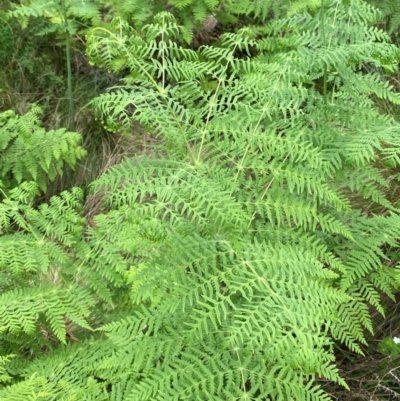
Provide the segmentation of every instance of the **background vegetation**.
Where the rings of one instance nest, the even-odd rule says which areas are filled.
[[[399,50],[400,8],[397,1],[353,0],[246,1],[240,0],[100,1],[66,0],[4,0],[0,10],[0,154],[0,400],[379,400],[400,398],[399,262],[400,142]]]

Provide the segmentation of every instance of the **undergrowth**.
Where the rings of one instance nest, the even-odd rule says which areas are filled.
[[[382,13],[362,0],[296,1],[289,7],[257,12],[255,1],[250,12],[239,13],[242,22],[253,16],[255,24],[221,35],[215,43],[191,48],[192,32],[163,10],[152,22],[133,25],[120,17],[86,31],[86,53],[91,64],[122,78],[89,103],[108,132],[115,132],[138,152],[115,158],[108,169],[90,184],[91,196],[85,207],[83,189],[66,190],[44,202],[36,202],[41,189],[62,170],[60,163],[72,164],[83,156],[79,135],[61,130],[56,133],[42,129],[34,110],[21,118],[10,112],[3,114],[2,137],[10,137],[1,147],[10,159],[2,162],[4,188],[0,210],[0,276],[1,400],[152,400],[322,400],[367,396],[380,398],[397,393],[397,360],[399,353],[394,332],[378,324],[396,298],[399,284],[398,247],[400,224],[397,193],[391,185],[399,179],[400,124],[381,104],[399,106],[400,98],[385,75],[396,74],[400,53],[386,32],[376,27]],[[33,150],[32,141],[49,139],[48,153]],[[377,362],[379,354],[379,370],[367,369],[368,358]],[[367,374],[369,382],[362,382],[358,370]]]

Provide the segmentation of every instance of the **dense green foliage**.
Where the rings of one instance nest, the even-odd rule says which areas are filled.
[[[1,174],[0,235],[0,400],[107,400],[111,401],[218,400],[330,400],[330,390],[323,383],[349,389],[337,366],[335,349],[343,347],[348,355],[364,353],[380,315],[385,315],[384,298],[395,300],[400,283],[398,248],[400,217],[396,189],[400,160],[400,124],[393,113],[400,100],[390,78],[396,74],[400,53],[387,32],[378,27],[385,15],[363,0],[281,2],[147,1],[107,2],[66,2],[70,35],[86,34],[85,49],[90,65],[120,80],[88,104],[107,130],[126,137],[145,137],[141,152],[129,156],[93,181],[89,187],[66,190],[44,202],[40,197],[56,177],[85,157],[80,135],[61,128],[45,129],[40,122],[41,110],[36,106],[19,118],[12,110],[0,113]],[[29,26],[28,17],[43,19],[39,35],[66,34],[61,2],[25,1],[6,13]],[[205,20],[213,13],[225,30],[201,44]],[[379,347],[380,354],[400,355],[395,342],[388,338]]]
[[[53,181],[57,174],[62,174],[65,162],[71,167],[75,167],[76,161],[84,157],[86,153],[79,145],[82,137],[76,133],[66,132],[63,128],[46,132],[41,125],[39,118],[41,110],[35,105],[30,112],[19,118],[11,111],[0,114],[0,125],[1,133],[0,144],[2,161],[0,177],[4,186],[11,189],[23,181],[33,180],[41,189],[46,190],[48,180]]]

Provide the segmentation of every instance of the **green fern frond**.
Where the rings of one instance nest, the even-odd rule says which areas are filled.
[[[13,4],[13,9],[7,12],[8,18],[16,18],[20,20],[25,28],[27,19],[31,17],[37,18],[40,17],[44,17],[48,19],[50,23],[49,26],[38,31],[36,35],[45,35],[49,33],[63,31],[65,23],[61,2],[53,1],[44,2],[40,0],[32,0],[26,4]],[[68,28],[70,32],[77,32],[80,26],[71,18],[81,19],[84,21],[90,21],[92,24],[99,25],[101,20],[101,15],[99,5],[98,3],[88,0],[70,0],[65,2],[67,15],[70,19],[68,22]]]
[[[369,3],[378,8],[382,12],[382,17],[386,19],[388,30],[390,34],[395,34],[398,30],[400,26],[400,5],[397,1],[393,0],[382,2],[374,0],[369,0]]]
[[[42,190],[46,190],[48,178],[52,182],[57,175],[61,175],[64,164],[73,168],[78,160],[84,157],[87,153],[79,145],[82,139],[80,135],[76,133],[68,132],[64,129],[52,130],[47,132],[41,127],[39,117],[42,110],[35,105],[32,110],[25,115],[20,117],[3,113],[2,123],[0,127],[2,139],[1,148],[2,161],[0,173],[1,178],[6,187],[12,187],[12,184],[31,180],[36,182]]]

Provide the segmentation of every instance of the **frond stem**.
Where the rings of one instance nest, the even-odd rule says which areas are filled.
[[[261,196],[260,200],[262,201],[264,198],[267,192],[272,185],[275,179],[275,176],[265,187],[265,188]],[[248,227],[248,231],[250,227],[257,213],[256,214],[256,210],[252,215],[249,222]],[[286,161],[289,156],[290,153],[288,153],[285,157],[283,161],[281,162],[283,163]]]
[[[66,9],[65,0],[61,0],[62,9],[64,21],[65,38],[66,42],[65,47],[66,53],[67,75],[68,96],[69,104],[69,111],[70,119],[69,126],[70,130],[75,131],[76,127],[75,126],[75,121],[74,100],[72,88],[72,78],[71,61],[70,38],[68,27],[67,14]]]
[[[164,92],[165,86],[165,50],[164,33],[164,28],[162,31],[162,38],[161,42],[162,48],[162,88]],[[165,17],[163,15],[163,23]]]
[[[223,79],[228,67],[229,63],[230,62],[227,62],[222,72],[221,71],[220,79],[218,79],[218,84],[213,97],[212,98],[207,115],[206,120],[205,126],[202,135],[202,137],[198,154],[197,159],[197,163],[199,162],[202,150],[204,145],[206,133],[207,133],[207,129],[211,116],[212,111],[216,103],[216,99],[221,85],[222,79]],[[232,56],[234,56],[238,44],[235,44],[232,51]]]
[[[324,0],[322,0],[321,3],[321,30],[323,46],[325,47],[326,45],[325,23],[325,5]],[[327,67],[326,63],[324,63],[324,67],[323,86],[323,93],[324,103],[326,106],[327,102],[327,79],[328,81]]]
[[[250,149],[250,144],[249,142],[242,157],[238,165],[237,172],[235,176],[234,181],[236,182],[239,176],[240,172],[247,157],[248,153]],[[262,110],[262,112],[250,136],[251,139],[255,134],[258,129],[270,103],[270,101],[268,101],[264,106]],[[270,97],[272,99],[273,96],[277,88],[276,82],[275,84]],[[276,81],[278,83],[280,78],[283,74],[283,69],[282,69]]]

